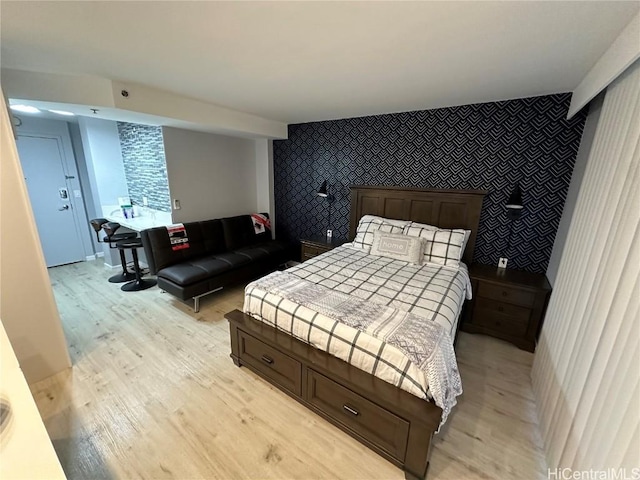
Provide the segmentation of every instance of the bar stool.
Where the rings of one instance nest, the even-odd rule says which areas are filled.
[[[136,239],[124,240],[117,242],[117,248],[122,252],[127,249],[130,249],[133,257],[134,273],[135,280],[129,282],[121,286],[121,290],[130,292],[131,291],[138,291],[147,289],[156,285],[158,281],[151,279],[144,279],[142,276],[139,264],[137,249],[143,247],[141,238],[137,237]]]
[[[117,234],[116,231],[120,228],[120,224],[116,222],[110,222],[104,218],[97,218],[90,220],[90,224],[95,231],[98,242],[103,243],[108,243],[111,248],[118,248],[117,242],[138,238],[136,232],[129,232]],[[127,268],[127,264],[124,249],[119,248],[119,252],[123,271],[121,273],[114,275],[107,280],[111,283],[119,283],[130,282],[136,278],[135,272],[130,272]],[[104,230],[105,235],[101,241],[99,234],[100,230]]]

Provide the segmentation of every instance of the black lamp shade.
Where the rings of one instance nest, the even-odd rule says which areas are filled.
[[[521,189],[517,184],[508,200],[506,207],[508,209],[515,210],[519,210],[523,209]]]
[[[327,185],[327,181],[325,180],[320,188],[317,193],[318,196],[322,197],[326,197],[328,196]]]

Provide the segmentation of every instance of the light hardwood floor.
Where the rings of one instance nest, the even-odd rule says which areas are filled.
[[[232,288],[204,298],[201,311],[195,314],[189,306],[155,288],[143,292],[125,293],[105,280],[111,273],[98,262],[88,262],[49,269],[74,366],[69,370],[32,386],[33,393],[66,474],[71,479],[114,478],[335,479],[404,479],[403,472],[244,368],[237,368],[229,357],[229,335],[224,313],[242,305],[242,287]],[[547,477],[537,426],[529,373],[534,355],[493,338],[461,333],[457,350],[464,391],[442,432],[436,436],[428,479],[526,479]]]

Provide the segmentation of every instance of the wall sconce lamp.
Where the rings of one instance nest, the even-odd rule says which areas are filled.
[[[327,181],[325,180],[320,188],[317,193],[318,196],[325,198],[329,197],[328,196]]]
[[[317,192],[317,196],[321,197],[327,200],[328,204],[328,219],[326,235],[328,240],[330,240],[332,236],[331,221],[331,210],[332,204],[334,197],[329,193],[329,189],[327,181],[325,180]]]
[[[506,205],[507,211],[507,216],[510,221],[509,229],[509,233],[506,246],[506,250],[499,259],[498,266],[500,268],[506,268],[510,252],[514,226],[517,220],[521,217],[523,210],[522,193],[519,184],[516,185],[508,200]]]
[[[519,219],[522,214],[523,208],[522,199],[522,195],[521,190],[519,184],[517,184],[509,198],[506,205],[508,216],[511,220],[515,220]]]

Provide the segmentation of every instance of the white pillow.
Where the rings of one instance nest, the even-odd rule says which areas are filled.
[[[449,230],[442,229],[437,231],[433,232],[433,237],[431,241],[427,241],[424,258],[428,262],[450,266],[458,266],[464,252],[464,247],[468,238],[467,231],[461,229]]]
[[[402,234],[403,228],[411,223],[410,221],[405,221],[393,220],[371,215],[365,215],[360,220],[357,228],[355,237],[352,243],[353,247],[361,249],[368,253],[370,252],[373,241],[373,235],[375,231],[380,231],[386,233]]]
[[[471,232],[470,230],[456,229],[440,229],[430,225],[413,223],[404,227],[403,232],[406,235],[423,238],[426,242],[424,257],[424,262],[428,262],[450,266],[458,266],[463,254]]]
[[[384,233],[377,229],[373,236],[373,243],[371,249],[370,254],[402,260],[413,264],[420,265],[424,256],[425,240],[421,238],[408,236],[399,234]]]
[[[391,219],[383,217],[371,215],[368,216],[375,220],[381,221],[388,224],[402,228],[411,224],[412,222],[409,220],[405,220]]]
[[[411,222],[403,228],[403,234],[406,235],[416,237],[421,237],[424,232],[428,232],[437,231],[438,227],[426,224],[423,224],[415,222]]]

